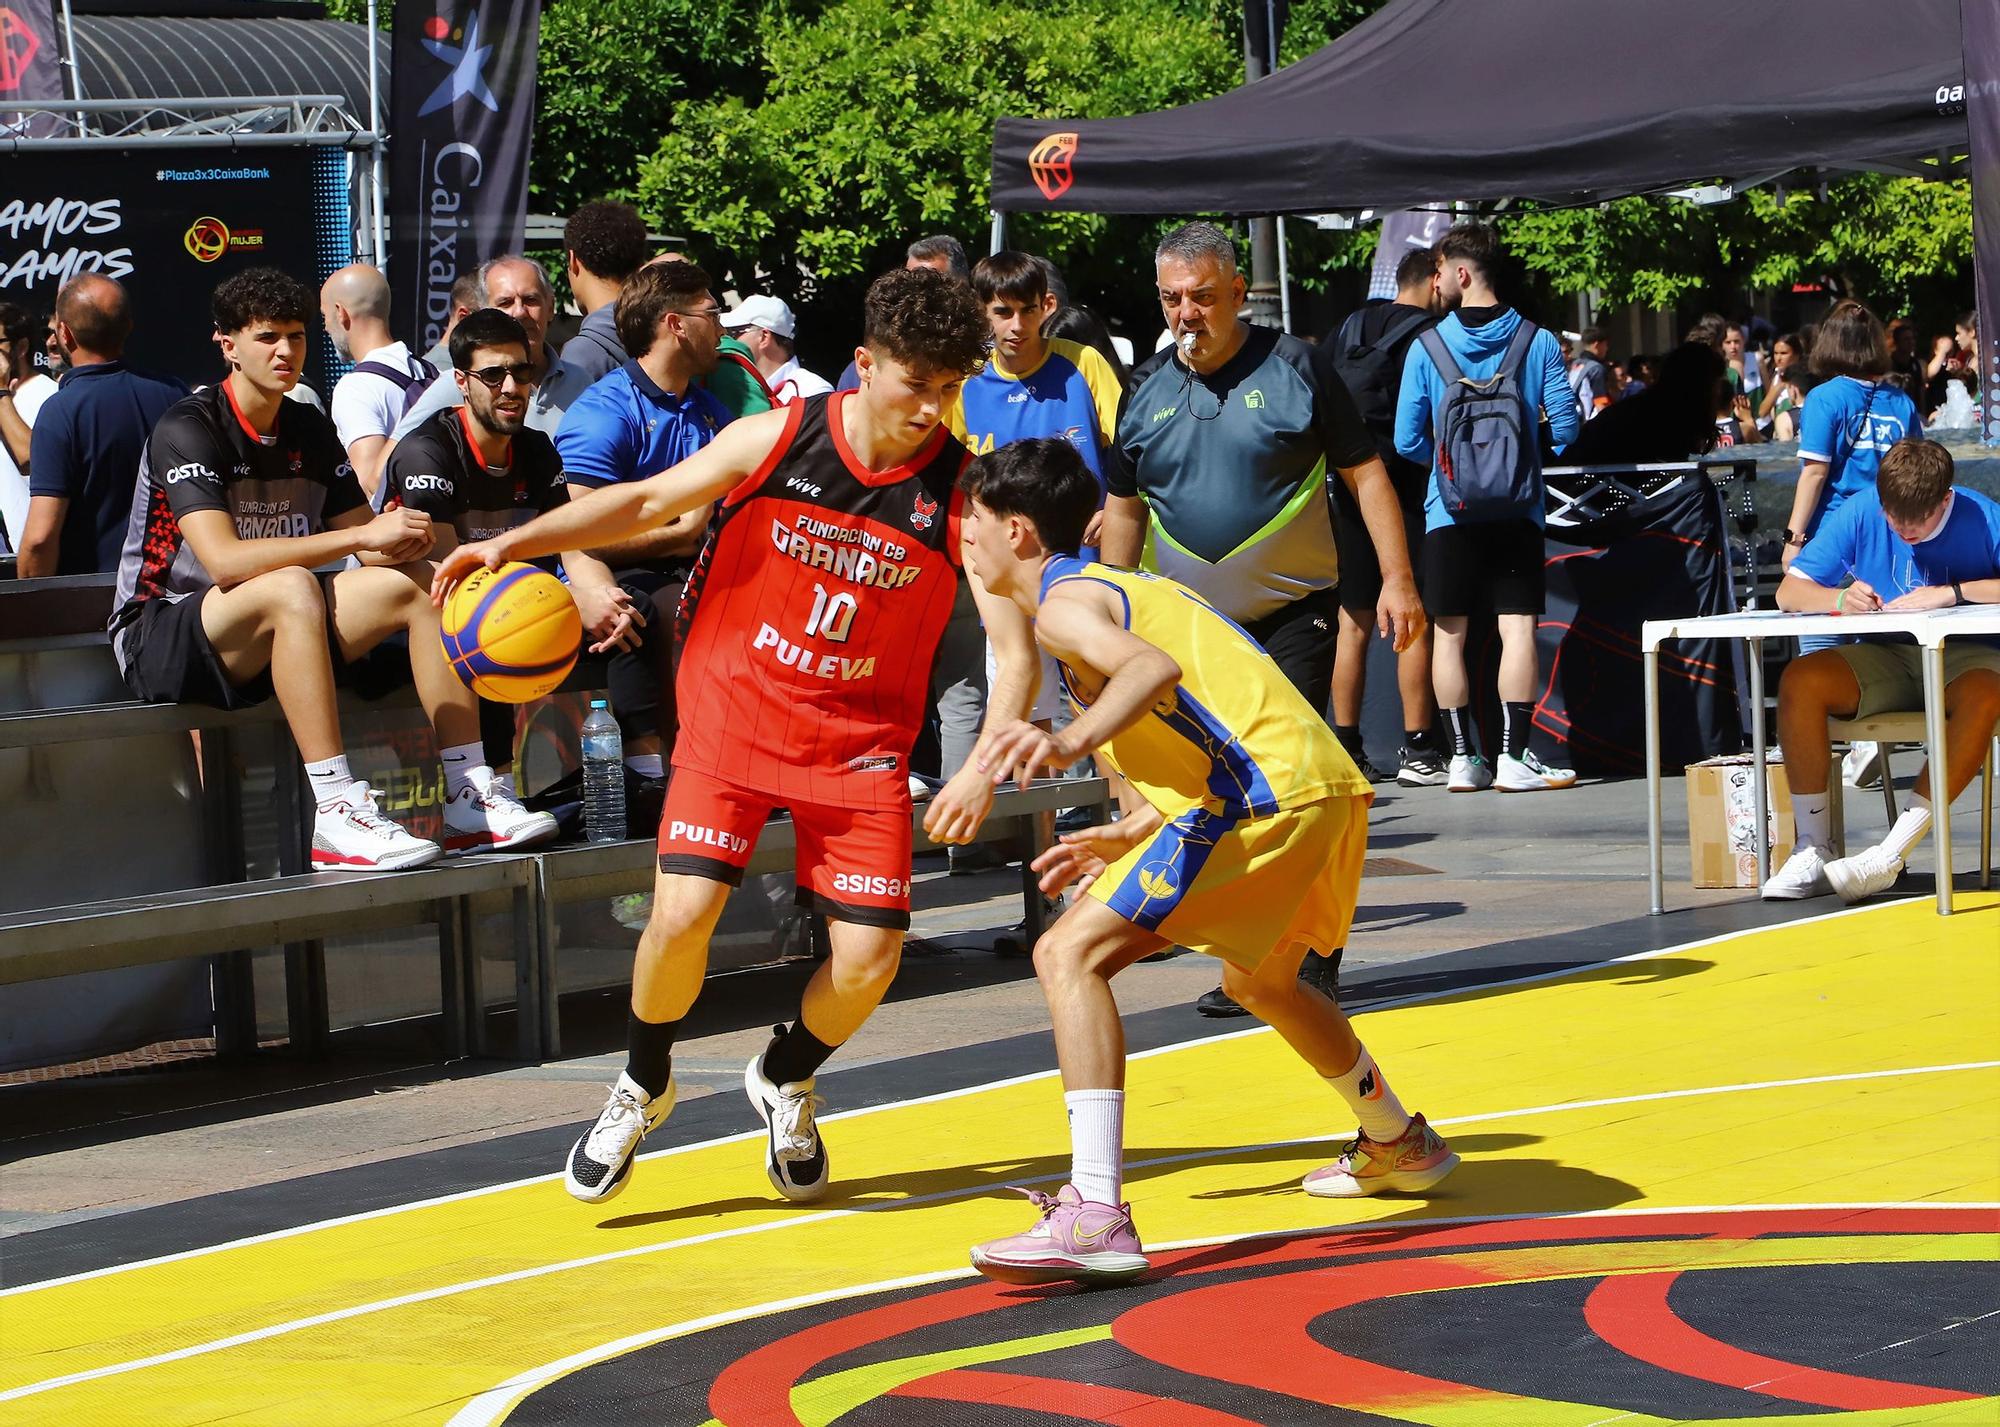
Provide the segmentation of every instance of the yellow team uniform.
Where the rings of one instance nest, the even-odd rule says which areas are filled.
[[[1325,723],[1250,636],[1189,589],[1158,576],[1057,556],[1043,569],[1043,597],[1067,580],[1092,580],[1121,595],[1128,630],[1175,659],[1183,673],[1178,687],[1146,716],[1097,751],[1164,816],[1163,826],[1147,841],[1126,854],[1089,888],[1089,894],[1130,921],[1176,943],[1214,954],[1248,971],[1273,950],[1302,942],[1324,956],[1344,944],[1352,919],[1366,846],[1366,811],[1374,793]],[[1074,707],[1084,708],[1065,669],[1063,685]]]

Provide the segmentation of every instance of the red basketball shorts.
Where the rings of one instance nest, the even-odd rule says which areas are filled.
[[[796,835],[795,864],[799,903],[835,920],[896,929],[908,929],[912,842],[909,810],[873,811],[797,803],[788,808]],[[673,768],[658,833],[658,865],[661,873],[696,876],[737,886],[771,812],[779,805],[772,797],[692,770]]]

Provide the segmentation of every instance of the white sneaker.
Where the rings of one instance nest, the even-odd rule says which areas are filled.
[[[910,798],[913,803],[920,803],[928,800],[934,795],[930,784],[916,774],[912,773],[907,776],[907,784]]]
[[[1764,900],[1795,900],[1827,895],[1834,890],[1827,876],[1827,859],[1822,849],[1812,843],[1799,843],[1783,866],[1775,871],[1762,885],[1761,895]]]
[[[316,808],[310,858],[315,871],[362,870],[400,870],[422,866],[437,860],[443,853],[438,844],[415,837],[381,812],[367,783],[357,781],[345,792],[321,801]]]
[[[1904,861],[1885,847],[1876,845],[1852,856],[1827,863],[1824,871],[1833,891],[1846,903],[1853,904],[1892,888],[1904,869]]]
[[[1519,759],[1503,753],[1499,756],[1494,785],[1501,792],[1522,792],[1561,789],[1573,786],[1576,781],[1576,773],[1569,769],[1553,768],[1543,764],[1532,750],[1525,750]]]
[[[483,791],[475,781],[469,781],[443,803],[444,848],[455,855],[475,851],[516,849],[551,839],[558,833],[558,822],[552,814],[527,811],[512,795],[511,790],[499,777],[489,778]]]
[[[1879,742],[1856,742],[1842,760],[1842,779],[1847,786],[1859,789],[1871,789],[1879,787],[1884,772],[1886,757],[1886,746]]]
[[[599,1203],[615,1197],[629,1182],[637,1149],[645,1135],[662,1123],[675,1104],[676,1088],[671,1078],[660,1096],[650,1097],[628,1074],[621,1072],[602,1111],[593,1126],[576,1142],[565,1162],[564,1187],[571,1196],[586,1203]]]
[[[1484,790],[1492,786],[1494,781],[1493,771],[1481,755],[1455,755],[1451,761],[1447,788],[1451,792],[1467,792]]]
[[[766,1170],[771,1184],[788,1200],[807,1203],[823,1196],[830,1181],[830,1161],[816,1125],[816,1112],[824,1102],[814,1094],[815,1078],[779,1085],[772,1082],[763,1071],[764,1054],[753,1057],[745,1070],[745,1092],[767,1128]],[[771,1046],[784,1034],[784,1026],[777,1026]]]

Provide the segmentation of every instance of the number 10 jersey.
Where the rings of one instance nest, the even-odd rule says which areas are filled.
[[[761,467],[725,497],[680,606],[679,727],[672,763],[784,801],[854,809],[908,809],[908,758],[928,706],[931,669],[957,593],[961,499],[955,481],[970,456],[941,424],[905,464],[885,472],[870,472],[853,453],[842,430],[842,405],[857,395],[842,391],[791,403],[783,436]]]

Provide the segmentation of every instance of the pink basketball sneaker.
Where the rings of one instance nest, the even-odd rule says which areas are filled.
[[[1128,1207],[1084,1202],[1074,1187],[1066,1183],[1055,1197],[1033,1190],[1020,1190],[1041,1213],[1038,1222],[1025,1233],[976,1246],[971,1252],[971,1263],[987,1276],[1008,1284],[1035,1285],[1069,1281],[1097,1284],[1123,1283],[1149,1267]]]
[[[1314,1196],[1344,1198],[1369,1196],[1386,1191],[1421,1192],[1430,1189],[1460,1164],[1460,1158],[1418,1113],[1400,1138],[1391,1144],[1378,1144],[1358,1135],[1345,1146],[1338,1161],[1307,1174],[1302,1184],[1306,1192]]]

